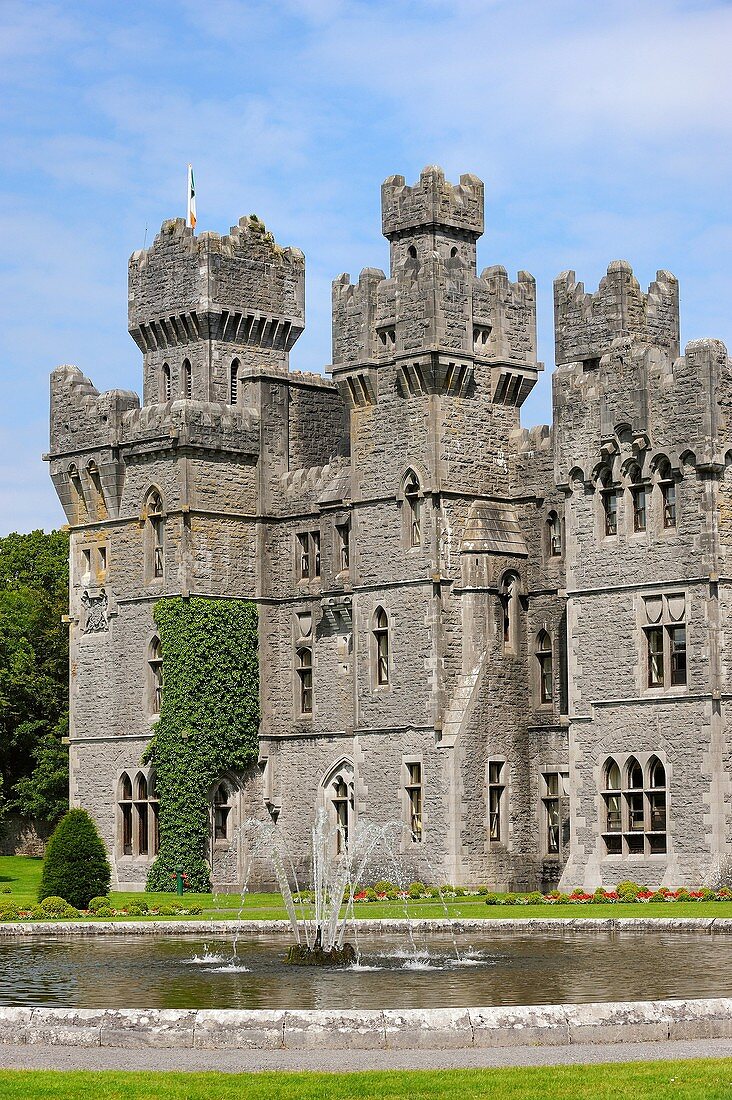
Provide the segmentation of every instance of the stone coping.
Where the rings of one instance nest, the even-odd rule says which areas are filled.
[[[422,933],[447,934],[542,932],[687,932],[732,934],[732,918],[706,917],[639,917],[614,918],[550,918],[404,919],[359,919],[355,922],[356,934],[401,934],[410,930]],[[292,935],[289,920],[201,920],[174,920],[96,921],[90,920],[34,922],[9,921],[0,923],[0,938],[14,936],[157,935],[253,934]]]
[[[732,1037],[732,998],[496,1007],[345,1011],[333,1010],[276,1010],[74,1009],[38,1007],[0,1008],[0,1044],[34,1044],[93,1047],[144,1047],[204,1049],[337,1050],[459,1049],[522,1046],[566,1046],[574,1044],[600,1044],[722,1038]]]

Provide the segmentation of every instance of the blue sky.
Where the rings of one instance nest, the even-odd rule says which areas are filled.
[[[548,369],[523,410],[526,425],[549,420],[552,353],[552,279],[569,267],[593,289],[612,258],[628,258],[645,286],[659,268],[670,268],[681,281],[682,340],[715,335],[732,347],[732,187],[732,3],[715,0],[599,0],[262,0],[202,0],[178,2],[0,0],[0,366],[0,532],[56,526],[63,518],[40,455],[47,449],[48,373],[57,363],[75,363],[101,388],[140,388],[141,358],[126,332],[126,265],[129,254],[154,236],[163,218],[185,214],[186,164],[196,168],[199,228],[225,232],[243,214],[257,212],[281,243],[301,246],[307,259],[307,329],[291,356],[294,369],[321,370],[330,360],[330,282],[339,272],[389,264],[379,225],[379,186],[385,176],[400,172],[412,183],[425,163],[440,163],[451,180],[470,170],[486,183],[486,233],[479,245],[479,268],[494,263],[531,271],[538,281],[540,354]]]

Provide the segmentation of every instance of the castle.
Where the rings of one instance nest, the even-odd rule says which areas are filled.
[[[256,217],[245,217],[226,235],[193,232],[181,219],[165,222],[151,247],[130,257],[128,329],[143,355],[143,400],[124,390],[99,393],[75,366],[52,372],[50,472],[71,528],[71,802],[91,811],[108,846],[118,887],[141,890],[158,844],[156,779],[141,761],[165,692],[153,608],[162,595],[252,599],[259,609],[260,759],[246,774],[226,774],[211,790],[210,866],[216,886],[238,885],[245,856],[239,823],[252,816],[279,820],[297,860],[305,862],[312,818],[321,805],[341,827],[341,845],[360,820],[400,820],[403,860],[420,879],[510,889],[611,886],[626,877],[654,885],[702,883],[732,845],[731,743],[726,723],[732,692],[727,623],[732,599],[732,436],[727,422],[732,376],[726,348],[714,339],[693,342],[680,354],[677,280],[664,270],[644,293],[626,262],[614,261],[593,294],[568,271],[555,280],[556,362],[552,428],[521,429],[520,408],[537,380],[534,278],[522,270],[513,282],[498,264],[476,273],[476,243],[483,231],[483,183],[472,174],[451,185],[438,167],[428,167],[414,186],[393,175],[382,186],[383,231],[390,246],[390,274],[366,267],[354,285],[345,274],[333,283],[333,347],[329,378],[289,370],[289,354],[304,326],[304,256],[297,248],[281,248]]]

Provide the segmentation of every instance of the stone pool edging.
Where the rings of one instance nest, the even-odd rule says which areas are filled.
[[[493,932],[557,931],[562,930],[593,932],[623,931],[646,932],[691,932],[732,934],[732,918],[710,917],[639,917],[609,918],[543,918],[401,919],[360,919],[355,922],[356,934],[364,933],[399,934],[410,930],[426,933],[449,933],[461,934]],[[9,921],[0,923],[0,938],[12,936],[95,935],[242,934],[293,934],[289,920],[164,920],[100,921],[89,920],[34,922]]]
[[[528,1046],[557,1047],[578,1044],[602,1044],[725,1038],[732,1037],[732,998],[694,1000],[469,1008],[342,1011],[332,1010],[248,1010],[0,1008],[0,1044],[130,1048],[280,1050],[434,1050]]]

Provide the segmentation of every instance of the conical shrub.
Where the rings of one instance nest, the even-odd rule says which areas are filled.
[[[109,889],[111,872],[104,845],[93,821],[87,812],[81,809],[72,809],[60,820],[47,845],[42,878],[38,896],[39,903],[48,897],[61,897],[78,909],[86,909],[90,900],[101,895],[106,895]]]

